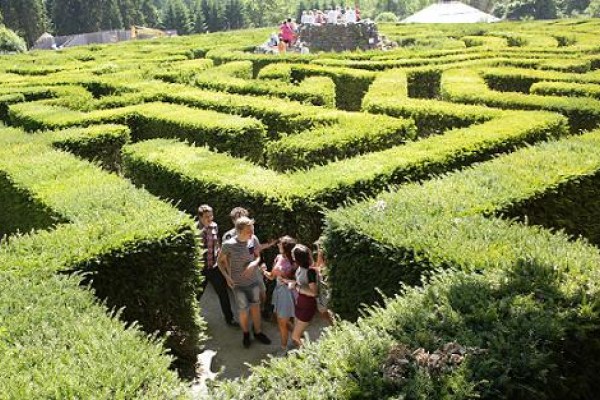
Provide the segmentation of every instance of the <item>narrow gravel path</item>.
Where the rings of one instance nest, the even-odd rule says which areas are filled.
[[[248,367],[246,363],[253,365],[259,364],[263,360],[267,359],[269,354],[274,354],[280,349],[280,342],[278,330],[275,321],[262,319],[263,331],[272,341],[272,345],[265,345],[253,340],[250,349],[245,349],[242,344],[242,330],[238,327],[232,327],[225,324],[219,305],[217,295],[209,283],[201,301],[202,314],[208,325],[208,334],[211,338],[205,343],[206,348],[217,352],[213,359],[211,370],[217,372],[221,369],[218,379],[229,379],[248,375]],[[311,340],[317,340],[322,330],[326,326],[324,321],[317,314],[307,331]]]

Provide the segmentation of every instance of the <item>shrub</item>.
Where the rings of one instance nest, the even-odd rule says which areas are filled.
[[[2,25],[0,25],[0,53],[22,53],[28,50],[24,39],[20,37],[13,31]]]
[[[127,330],[117,316],[130,324],[135,323],[149,334],[158,334],[176,354],[194,360],[204,336],[195,298],[200,286],[195,231],[191,219],[113,174],[109,174],[62,151],[53,150],[47,144],[61,137],[46,138],[43,133],[29,135],[16,129],[4,128],[1,135],[0,172],[10,180],[10,187],[2,186],[3,196],[12,192],[26,194],[29,205],[50,217],[54,226],[35,224],[38,229],[53,228],[20,236],[11,236],[2,242],[0,254],[1,313],[3,322],[0,357],[5,372],[0,379],[2,391],[12,397],[80,396],[111,397],[97,391],[102,386],[109,393],[128,393],[132,396],[169,397],[184,394],[176,376],[167,369],[172,361],[154,338],[151,342],[131,325]],[[39,214],[26,212],[5,215],[15,227],[29,227]],[[85,288],[91,286],[103,305]],[[121,311],[111,315],[109,309]],[[120,374],[107,373],[116,369]]]
[[[394,13],[390,12],[385,12],[378,14],[375,19],[375,22],[380,23],[394,23],[398,21],[398,18]]]
[[[575,399],[592,397],[598,387],[594,370],[598,364],[600,316],[597,311],[596,286],[599,258],[597,249],[582,241],[571,241],[564,235],[484,216],[545,191],[552,191],[556,184],[572,182],[575,187],[578,178],[598,171],[600,131],[522,150],[475,167],[421,184],[410,184],[372,200],[327,214],[328,226],[324,243],[330,266],[330,282],[336,283],[336,269],[347,269],[358,286],[379,279],[391,288],[398,277],[416,272],[415,278],[432,268],[436,272],[421,287],[395,286],[396,296],[385,298],[383,305],[366,308],[355,325],[342,321],[322,335],[318,342],[308,344],[297,353],[282,359],[273,359],[253,368],[251,375],[244,379],[219,383],[212,389],[211,396],[219,400],[236,396],[250,399],[301,398],[417,398],[440,399],[496,398],[529,399],[533,392],[539,399]],[[449,342],[452,346],[464,349],[466,355],[459,366],[431,372],[432,364],[397,376],[389,372],[391,358],[401,348],[421,348],[432,353]]]

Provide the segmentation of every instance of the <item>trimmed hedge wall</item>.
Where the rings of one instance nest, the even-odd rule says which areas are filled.
[[[266,82],[262,80],[251,79],[250,72],[251,65],[246,61],[239,61],[218,66],[203,72],[195,77],[193,84],[198,87],[211,90],[256,96],[272,96],[284,98],[307,103],[318,106],[328,104],[328,96],[325,97],[318,92],[314,93],[313,91],[305,89],[300,86],[293,85],[287,82],[273,81]]]
[[[491,91],[486,85],[483,79],[473,70],[462,70],[445,71],[442,80],[442,97],[446,100],[471,104],[484,104],[489,106],[510,109],[522,109],[545,110],[558,112],[569,118],[569,123],[573,132],[592,129],[600,124],[600,102],[592,99],[574,98],[565,99],[545,96],[529,95],[517,93],[500,93]]]
[[[29,131],[48,129],[58,129],[77,125],[82,126],[103,123],[117,122],[126,123],[130,126],[133,139],[137,141],[158,137],[176,137],[200,144],[206,144],[220,151],[231,151],[233,155],[256,160],[260,159],[264,143],[265,131],[263,125],[258,120],[224,114],[211,111],[194,109],[182,106],[163,103],[149,103],[121,108],[95,111],[84,113],[64,108],[45,105],[41,103],[26,103],[10,106],[9,115],[12,124],[20,126]]]
[[[349,200],[376,194],[395,183],[421,179],[467,165],[473,162],[488,159],[499,152],[512,150],[516,146],[566,134],[565,119],[559,115],[533,112],[507,112],[501,117],[480,125],[451,131],[446,134],[367,154],[294,173],[283,175],[222,154],[211,153],[208,149],[192,148],[181,143],[160,140],[125,146],[123,153],[125,175],[138,185],[143,185],[151,192],[161,197],[175,200],[183,210],[193,214],[199,200],[220,206],[215,212],[216,223],[228,225],[228,210],[242,204],[259,214],[258,229],[264,237],[275,238],[287,233],[307,242],[317,238],[321,230],[321,210],[328,208],[335,208]],[[198,199],[199,192],[205,194],[205,200]],[[269,221],[268,225],[261,225],[260,220]]]
[[[453,128],[467,127],[475,123],[483,123],[501,115],[501,111],[485,107],[465,105],[438,101],[413,99],[408,98],[407,77],[403,70],[390,70],[380,74],[374,82],[363,100],[363,110],[377,114],[384,114],[396,117],[411,118],[415,121],[420,136],[425,136],[433,134],[440,134],[444,131]]]
[[[291,71],[291,76],[293,81],[299,82],[311,76],[325,76],[329,77],[334,81],[336,90],[335,105],[340,109],[348,111],[356,111],[360,110],[361,102],[369,87],[375,78],[375,74],[371,72],[340,68],[326,68],[318,66],[306,65],[293,65]]]
[[[5,373],[0,376],[0,386],[9,397],[41,398],[51,395],[62,397],[112,397],[117,393],[134,397],[178,397],[184,394],[180,383],[168,368],[172,361],[154,338],[149,343],[145,335],[158,333],[175,354],[194,361],[204,336],[196,299],[200,281],[196,233],[193,220],[115,175],[104,173],[95,166],[49,147],[43,133],[30,135],[16,129],[3,128],[0,137],[0,169],[15,190],[27,194],[27,202],[53,212],[60,223],[51,230],[24,236],[11,236],[0,247],[1,298],[0,315],[5,322],[0,330],[0,355]],[[10,214],[13,226],[26,226],[35,215],[28,213]],[[109,316],[107,308],[120,311],[116,315],[132,326],[137,325],[148,333],[143,334],[132,328],[124,329],[123,323]],[[90,291],[77,287],[79,283],[90,286],[105,305],[100,306]]]
[[[239,398],[255,399],[298,398],[371,398],[386,399],[411,398],[445,399],[494,398],[529,399],[533,396],[550,400],[594,398],[599,387],[595,372],[598,367],[600,320],[597,285],[600,259],[597,248],[580,241],[570,243],[565,235],[484,216],[510,204],[552,189],[557,184],[576,181],[579,177],[597,173],[599,167],[600,131],[526,149],[424,184],[410,184],[376,199],[327,214],[328,226],[324,243],[330,269],[330,282],[336,287],[342,269],[352,276],[357,288],[381,282],[400,295],[386,300],[384,306],[367,309],[355,325],[343,321],[295,354],[256,366],[249,378],[217,384],[210,394],[214,399]],[[432,353],[447,343],[469,350],[460,363],[437,368],[395,355],[403,345],[411,352],[418,347]],[[446,273],[438,270],[423,287],[411,288],[397,284],[392,288],[398,277],[448,267],[454,269]],[[345,287],[347,297],[356,293]]]
[[[71,128],[60,131],[44,133],[42,139],[51,142],[53,147],[67,151],[85,159],[97,162],[104,168],[109,170],[118,171],[120,166],[120,151],[123,146],[131,141],[130,135],[130,131],[126,126],[116,125],[97,125],[85,128]]]
[[[376,116],[360,113],[338,113],[338,122],[334,125],[319,127],[300,133],[284,137],[278,141],[267,143],[265,153],[267,166],[277,171],[281,171],[307,168],[317,164],[325,164],[334,160],[344,159],[369,152],[383,150],[416,138],[417,132],[413,122],[409,120],[392,118],[385,116]]]
[[[584,97],[588,97],[600,100],[600,86],[597,84],[583,84],[559,82],[539,82],[533,84],[530,89],[531,93],[534,94],[548,96]]]

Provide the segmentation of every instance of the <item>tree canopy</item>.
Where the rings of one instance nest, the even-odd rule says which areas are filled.
[[[186,34],[275,25],[286,17],[297,17],[306,9],[327,9],[333,7],[359,4],[363,18],[373,18],[383,13],[392,13],[400,20],[438,0],[247,0],[18,0],[0,0],[0,21],[27,41],[31,45],[45,30],[57,35],[92,32],[100,30],[127,29],[133,24],[154,28],[175,29],[180,34]],[[600,0],[464,0],[467,4],[500,17],[510,19],[547,19],[581,15],[600,16]]]

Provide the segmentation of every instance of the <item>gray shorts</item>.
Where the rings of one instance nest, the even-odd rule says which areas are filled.
[[[233,291],[234,296],[238,310],[247,310],[251,305],[260,305],[260,289],[258,283],[247,286],[234,286]]]

